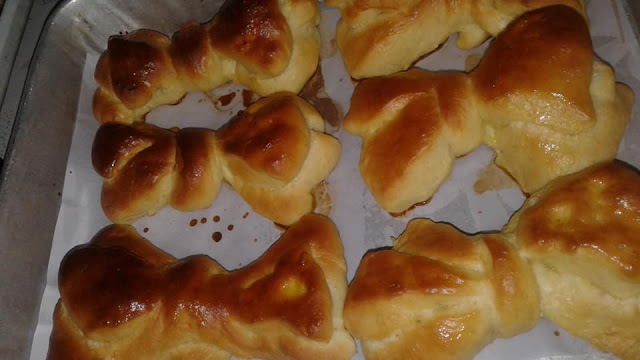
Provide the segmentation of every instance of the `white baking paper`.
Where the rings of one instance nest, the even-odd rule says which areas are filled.
[[[400,217],[393,217],[378,207],[359,175],[358,165],[361,139],[338,129],[333,135],[342,143],[342,153],[338,164],[326,181],[326,189],[331,201],[329,215],[337,225],[345,248],[349,280],[353,277],[360,260],[367,250],[391,245],[390,237],[399,235],[411,218],[422,217],[448,222],[467,232],[499,230],[525,199],[515,184],[492,164],[493,152],[483,146],[456,161],[451,175],[428,204],[416,208]],[[179,258],[194,254],[207,254],[229,269],[240,267],[258,258],[282,233],[272,222],[256,214],[229,186],[225,185],[212,207],[206,210],[184,213],[165,207],[154,216],[140,219],[134,225],[141,234],[166,251]],[[98,124],[92,115],[91,98],[96,88],[93,73],[98,54],[87,54],[75,126],[68,162],[61,206],[54,236],[47,276],[47,285],[43,295],[38,324],[34,336],[31,359],[45,359],[54,306],[59,297],[57,286],[58,267],[63,256],[73,246],[87,242],[96,232],[109,223],[101,211],[99,199],[102,182],[93,170],[90,159],[90,149]],[[598,55],[613,66],[619,80],[631,86],[640,94],[640,82],[637,69],[640,59],[638,44],[620,1],[593,0],[588,4],[594,48]],[[586,342],[571,336],[549,321],[541,320],[538,326],[530,332],[505,340],[497,340],[478,355],[476,360],[525,359],[572,360],[611,359],[615,358],[595,351]],[[179,105],[160,107],[148,115],[147,121],[165,127],[218,127],[244,107],[240,87],[226,86],[208,94],[190,93]],[[320,29],[323,36],[322,65],[326,93],[333,98],[342,114],[347,113],[353,84],[345,70],[335,44],[335,25],[339,15],[338,10],[323,8],[323,18]],[[447,69],[460,70],[472,67],[481,56],[487,44],[470,51],[456,49],[451,38],[442,49],[419,62],[418,66],[433,70]],[[640,118],[635,110],[620,149],[619,158],[640,168]],[[236,97],[225,107],[216,98],[236,91]],[[216,231],[222,233],[222,241],[214,242],[211,236]],[[362,354],[357,354],[354,359],[362,359]],[[194,219],[198,225],[189,226]],[[219,215],[219,223],[212,219]]]

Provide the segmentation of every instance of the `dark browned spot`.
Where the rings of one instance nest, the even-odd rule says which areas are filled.
[[[314,74],[305,85],[301,91],[300,96],[305,99],[314,106],[331,129],[335,131],[340,128],[340,122],[342,118],[341,113],[337,105],[327,94],[325,90],[324,80],[320,66],[318,66]]]
[[[201,218],[200,222],[203,224],[207,222],[207,218],[206,217],[202,217],[204,218]]]
[[[227,230],[229,231],[232,231],[234,228],[234,226],[235,225],[231,224],[227,226]]]
[[[220,221],[220,216],[217,216],[217,215],[213,217],[213,221],[217,223],[218,222]]]
[[[192,227],[196,225],[197,225],[198,221],[197,219],[192,219],[189,224]]]
[[[245,89],[243,89],[242,92],[243,106],[246,107],[250,105],[253,101],[254,95],[253,91]]]
[[[222,234],[219,232],[214,232],[212,235],[212,240],[217,243],[217,242],[221,241],[222,237]]]
[[[248,217],[249,213],[247,212],[245,212],[242,217],[244,219],[246,219]]]
[[[225,106],[229,105],[234,98],[235,98],[236,94],[235,92],[231,92],[231,93],[219,97],[218,102],[219,102],[221,106]]]
[[[428,199],[424,201],[420,202],[419,202],[413,205],[407,209],[401,212],[397,212],[393,213],[391,212],[389,213],[393,218],[403,217],[416,208],[416,207],[425,205],[429,203],[431,199],[431,198]]]
[[[144,233],[147,233],[149,230],[148,226],[147,228],[146,226],[143,230]]]

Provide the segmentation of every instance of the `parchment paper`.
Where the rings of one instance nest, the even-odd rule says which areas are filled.
[[[390,237],[399,235],[412,217],[424,217],[451,223],[466,232],[499,230],[522,204],[524,196],[512,180],[492,164],[493,151],[484,146],[457,160],[451,175],[428,204],[416,208],[399,217],[393,217],[378,207],[360,177],[358,167],[361,139],[338,129],[333,135],[342,143],[342,153],[338,164],[326,181],[325,189],[330,198],[330,216],[338,227],[345,249],[349,281],[353,276],[361,258],[368,249],[391,245]],[[152,217],[140,218],[134,225],[141,234],[166,251],[179,258],[194,254],[207,254],[230,270],[247,264],[258,257],[280,236],[281,232],[272,222],[256,214],[226,183],[213,206],[206,210],[184,213],[165,208]],[[110,223],[101,211],[99,199],[102,181],[91,167],[90,149],[98,124],[91,112],[91,99],[96,87],[92,74],[99,54],[87,54],[71,150],[68,161],[61,206],[54,237],[47,275],[47,284],[42,300],[38,324],[34,336],[31,359],[42,359],[46,356],[54,306],[58,299],[57,276],[60,262],[65,253],[74,246],[89,241],[98,230]],[[588,7],[595,52],[614,67],[618,80],[627,83],[640,95],[640,82],[636,68],[640,61],[638,42],[624,13],[621,1],[590,1]],[[532,331],[506,340],[497,340],[478,355],[476,360],[523,359],[615,359],[592,349],[588,343],[573,337],[548,321],[542,320]],[[146,121],[165,127],[208,127],[216,129],[243,108],[241,88],[233,85],[220,88],[208,94],[190,93],[179,105],[159,107],[149,114]],[[324,90],[335,102],[341,114],[346,114],[353,86],[335,46],[335,27],[339,14],[337,10],[323,7],[323,18],[320,27],[323,38],[321,67],[324,78]],[[433,70],[446,69],[463,70],[472,68],[481,57],[488,43],[469,52],[456,49],[451,38],[442,49],[419,62],[418,66]],[[640,168],[640,118],[635,110],[617,157]],[[224,107],[219,97],[233,92],[237,95]],[[222,233],[222,240],[218,242],[211,240],[214,232]],[[363,359],[359,352],[353,359]]]

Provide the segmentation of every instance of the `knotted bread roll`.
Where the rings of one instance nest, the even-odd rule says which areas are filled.
[[[244,85],[261,95],[266,95],[280,91],[299,92],[316,69],[319,58],[320,38],[317,26],[319,22],[319,12],[317,0],[227,0],[212,20],[203,25],[192,23],[186,24],[170,38],[163,34],[147,29],[109,38],[107,50],[101,55],[95,70],[95,77],[99,87],[94,96],[93,107],[95,117],[101,123],[113,122],[128,123],[142,120],[145,114],[159,105],[177,103],[188,91],[208,91],[230,81]]]
[[[640,357],[640,172],[618,162],[606,162],[555,180],[529,198],[500,233],[486,233],[468,236],[446,224],[437,224],[425,219],[413,219],[390,250],[382,249],[365,254],[347,293],[344,314],[346,328],[361,341],[366,359],[470,359],[496,337],[509,337],[533,327],[541,315],[576,336],[585,339],[595,347],[624,359],[634,360]]]
[[[450,173],[454,159],[469,152],[482,143],[482,124],[478,116],[470,77],[460,73],[434,73],[413,69],[393,76],[369,79],[361,82],[356,88],[351,100],[350,110],[344,121],[345,130],[362,137],[363,141],[360,163],[360,171],[365,182],[379,205],[389,212],[401,212],[415,204],[430,198]]]
[[[496,152],[495,163],[504,169],[517,181],[524,192],[530,193],[539,189],[554,178],[579,171],[593,164],[614,159],[631,113],[635,95],[628,86],[616,82],[613,70],[594,56],[588,29],[583,17],[568,7],[556,6],[533,11],[523,15],[494,40],[476,69],[471,73],[479,110],[485,129],[484,142]]]
[[[542,7],[560,4],[572,7],[586,17],[583,0],[415,0],[409,1],[387,0],[328,0],[327,4],[340,8],[341,18],[337,26],[337,43],[347,70],[352,77],[358,79],[391,74],[408,68],[422,56],[436,50],[451,34],[458,33],[457,46],[466,49],[478,46],[489,36],[496,36],[513,20],[521,14]]]
[[[625,165],[613,162],[593,166],[581,172],[553,181],[542,190],[532,195],[512,218],[505,230],[512,237],[520,252],[532,265],[540,290],[542,315],[574,335],[585,339],[598,348],[616,355],[623,359],[640,359],[640,261],[640,175],[636,169],[631,169]]]
[[[500,234],[467,236],[449,225],[434,223],[426,219],[413,219],[405,231],[394,243],[392,250],[381,250],[370,252],[365,255],[349,288],[345,302],[344,315],[346,327],[361,343],[366,359],[471,359],[486,345],[498,337],[510,337],[533,328],[539,318],[539,299],[534,277],[528,264]]]
[[[627,86],[616,82],[612,68],[594,58],[586,22],[579,13],[566,6],[552,6],[532,11],[519,17],[494,40],[478,67],[469,74],[453,72],[432,73],[424,70],[414,69],[386,77],[363,80],[355,89],[350,110],[345,119],[344,129],[364,138],[359,170],[380,207],[390,212],[400,212],[419,202],[429,199],[449,174],[454,158],[469,152],[483,142],[493,148],[497,154],[495,162],[516,180],[524,192],[530,193],[539,189],[554,178],[581,170],[593,164],[614,159],[631,113],[633,94]]]
[[[92,151],[92,161],[94,169],[104,180],[101,197],[101,205],[106,216],[115,223],[130,223],[142,216],[155,214],[159,209],[167,205],[182,211],[190,211],[209,207],[217,196],[223,179],[219,156],[215,143],[215,132],[207,129],[184,129],[176,132],[162,129],[150,124],[140,123],[129,125],[110,123],[101,126],[95,136]]]
[[[342,147],[336,138],[324,133],[324,122],[318,111],[300,97],[285,93],[278,93],[257,101],[217,131],[217,140],[222,159],[224,179],[247,201],[256,212],[282,225],[290,225],[303,215],[313,210],[314,202],[311,190],[328,176],[336,164]]]
[[[317,215],[308,215],[289,228],[278,241],[257,260],[244,268],[229,272],[209,257],[202,255],[178,260],[155,247],[129,226],[113,225],[104,229],[88,244],[75,247],[63,259],[59,274],[60,299],[55,310],[48,359],[228,359],[231,355],[242,358],[283,359],[349,359],[355,352],[355,343],[343,327],[342,308],[347,287],[346,268],[341,241],[333,223],[327,218]]]
[[[282,225],[289,225],[313,210],[312,188],[326,178],[337,163],[341,148],[337,139],[324,133],[324,121],[316,110],[301,98],[291,93],[277,93],[255,102],[217,131],[202,129],[185,129],[174,132],[143,123],[129,124],[104,124],[98,131],[94,140],[92,155],[94,169],[105,179],[101,199],[104,212],[114,223],[130,223],[143,215],[151,215],[168,204],[182,212],[209,207],[214,200],[224,179],[243,197],[256,212]]]

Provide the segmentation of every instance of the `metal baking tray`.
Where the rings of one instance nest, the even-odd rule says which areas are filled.
[[[215,13],[221,1],[184,0],[178,1],[140,0],[136,1],[122,0],[97,1],[85,0],[35,0],[10,79],[6,97],[1,109],[3,116],[13,116],[15,122],[0,179],[0,300],[3,310],[0,314],[0,359],[27,359],[38,318],[38,311],[46,279],[47,266],[59,207],[80,89],[83,65],[87,53],[98,53],[103,50],[110,35],[142,28],[149,28],[170,34],[183,23],[190,21],[205,22]],[[626,41],[636,41],[640,34],[640,1],[628,0],[621,2],[637,37]],[[639,156],[637,151],[621,155],[629,161]],[[640,84],[628,83],[640,96]],[[618,74],[618,81],[626,82],[625,77]],[[637,125],[632,136],[640,136]],[[638,117],[636,104],[634,118]]]

